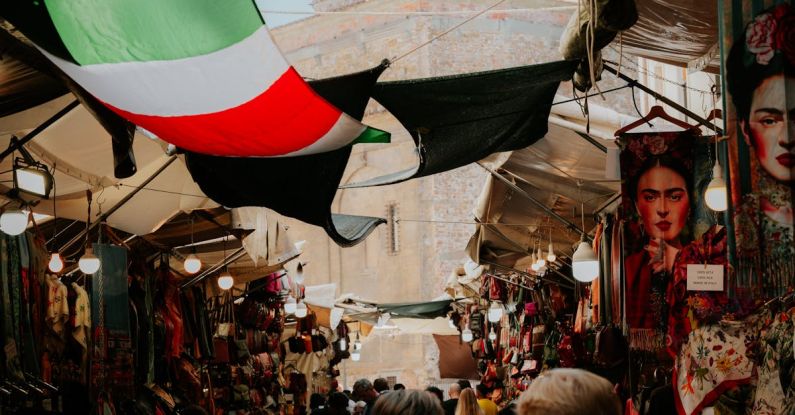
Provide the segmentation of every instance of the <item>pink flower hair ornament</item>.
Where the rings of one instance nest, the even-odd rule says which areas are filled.
[[[747,52],[745,62],[746,66],[750,66],[755,62],[761,65],[768,65],[777,53],[781,53],[791,65],[795,65],[795,13],[789,4],[783,3],[769,11],[758,15],[747,27],[745,36]]]

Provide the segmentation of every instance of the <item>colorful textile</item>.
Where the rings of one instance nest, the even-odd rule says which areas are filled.
[[[170,143],[198,153],[227,156],[294,156],[327,152],[346,146],[361,136],[367,140],[386,141],[387,133],[370,130],[317,95],[283,57],[271,38],[254,2],[247,0],[204,0],[146,1],[103,0],[60,1],[49,0],[26,5],[0,5],[0,13],[33,41],[48,59],[114,112]]]
[[[757,415],[780,414],[792,414],[795,409],[795,385],[793,381],[793,375],[795,371],[793,352],[793,336],[795,309],[774,316],[772,326],[762,333],[760,354],[761,360],[757,370],[758,378],[752,414]]]
[[[756,315],[742,321],[728,322],[704,326],[693,330],[689,335],[677,358],[674,369],[674,376],[676,389],[675,398],[679,413],[688,415],[700,412],[705,406],[709,406],[724,392],[738,385],[750,382],[753,374],[754,362],[750,356],[753,351],[747,348],[753,343],[755,337],[764,320]]]

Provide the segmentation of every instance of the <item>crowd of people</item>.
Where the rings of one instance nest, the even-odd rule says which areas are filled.
[[[448,388],[448,399],[444,400],[444,392],[433,385],[423,390],[407,390],[403,384],[396,384],[390,389],[386,379],[378,378],[372,382],[367,379],[356,380],[352,391],[332,392],[328,396],[313,394],[310,399],[311,415],[346,415],[350,414],[371,415],[533,415],[578,415],[585,413],[596,415],[612,415],[621,414],[621,406],[612,384],[605,379],[586,371],[578,369],[554,369],[544,373],[533,381],[525,392],[516,400],[500,409],[491,399],[491,391],[484,384],[478,384],[473,388],[469,380],[459,380]]]

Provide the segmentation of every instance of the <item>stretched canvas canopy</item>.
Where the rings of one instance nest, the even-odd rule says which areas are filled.
[[[708,1],[676,0],[636,0],[639,19],[634,26],[623,34],[623,48],[628,53],[679,66],[688,66],[696,70],[708,69],[712,72],[717,72],[719,67],[718,58],[718,19],[716,2]]]
[[[572,244],[579,239],[582,226],[580,218],[581,204],[585,207],[585,230],[590,231],[594,225],[591,213],[613,198],[619,190],[620,182],[605,180],[606,154],[573,130],[585,129],[585,120],[570,108],[555,106],[549,122],[549,131],[544,138],[529,147],[482,161],[484,165],[503,177],[489,176],[473,213],[479,225],[468,246],[470,256],[477,262],[512,267],[538,247],[545,251],[551,239],[558,256],[572,254]],[[631,118],[591,104],[592,129],[605,135],[607,131],[614,131]],[[615,147],[614,141],[591,136],[593,140],[605,147]],[[570,224],[561,223],[553,214]],[[529,201],[528,196],[534,199],[539,203]]]

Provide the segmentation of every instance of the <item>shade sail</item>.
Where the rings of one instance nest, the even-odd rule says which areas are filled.
[[[12,114],[44,103],[67,93],[66,89],[60,82],[5,54],[0,62],[0,117]]]
[[[547,122],[552,102],[560,82],[571,78],[576,63],[562,61],[536,65],[459,75],[379,83],[373,92],[373,97],[395,116],[410,133],[418,149],[417,165],[413,168],[362,182],[344,185],[345,188],[362,187],[390,184],[451,170],[479,160],[493,153],[524,148],[544,136],[547,130]]]
[[[636,55],[680,66],[693,66],[696,70],[708,69],[712,72],[717,72],[719,64],[717,44],[718,38],[718,28],[717,3],[712,1],[668,0],[636,0],[639,18],[634,27],[623,33],[623,51]],[[696,62],[703,58],[703,62]]]
[[[209,197],[227,207],[258,206],[266,207],[284,215],[324,228],[329,236],[339,245],[350,246],[360,242],[378,225],[386,222],[380,218],[332,214],[331,205],[345,169],[352,148],[348,146],[337,150],[313,155],[288,158],[247,158],[210,156],[191,152],[186,153],[186,162],[193,178]],[[373,69],[345,76],[312,82],[312,86],[320,94],[357,119],[362,118],[374,84],[386,66],[381,65]]]
[[[211,0],[146,1],[133,3],[123,0],[90,0],[78,2],[49,1],[42,2],[3,2],[0,6],[0,15],[27,36],[52,63],[115,113],[175,145],[198,153],[231,156],[295,156],[327,152],[342,148],[369,131],[359,121],[339,110],[315,93],[287,62],[274,43],[255,3],[249,0],[229,0],[222,3]]]

